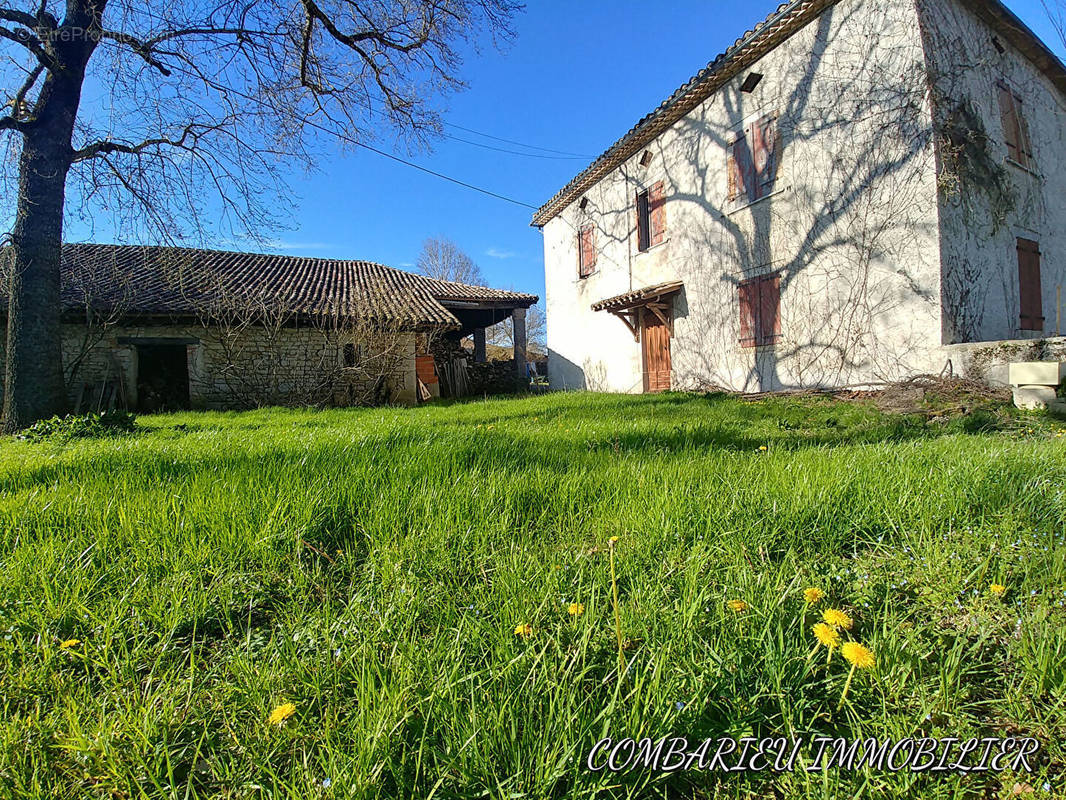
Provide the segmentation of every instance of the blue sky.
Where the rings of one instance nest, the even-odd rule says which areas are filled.
[[[714,3],[680,0],[666,2],[528,0],[528,9],[516,19],[517,38],[504,53],[490,50],[468,57],[462,71],[469,88],[447,99],[444,119],[452,125],[567,153],[596,156],[778,3]],[[431,236],[451,237],[478,263],[490,284],[544,294],[541,232],[529,226],[532,210],[493,199],[419,172],[369,152],[337,147],[321,161],[319,174],[291,177],[299,208],[290,230],[277,231],[271,250],[301,255],[372,260],[412,269],[423,240]],[[427,167],[533,205],[540,205],[587,165],[591,158],[540,158],[511,155],[447,139],[434,142],[433,151],[409,157]],[[1008,0],[1008,5],[1056,50],[1061,52],[1038,0]],[[448,126],[447,133],[498,148],[523,149]],[[384,135],[376,145],[391,152],[394,142]]]

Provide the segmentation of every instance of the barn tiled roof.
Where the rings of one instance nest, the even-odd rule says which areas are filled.
[[[87,303],[100,312],[116,310],[127,316],[174,316],[223,314],[262,306],[287,313],[371,319],[406,329],[459,328],[459,319],[446,307],[449,302],[462,301],[508,307],[528,307],[539,299],[534,295],[443,281],[369,262],[183,248],[88,244],[68,244],[63,247],[61,299],[65,313],[84,311]]]
[[[591,187],[690,112],[719,88],[795,33],[839,0],[792,0],[783,4],[742,36],[635,125],[533,214],[532,225],[542,227]],[[964,4],[988,24],[1000,32],[1042,71],[1066,95],[1066,66],[1024,23],[999,0],[964,0]]]

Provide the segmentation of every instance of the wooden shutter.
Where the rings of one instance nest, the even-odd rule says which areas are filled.
[[[590,223],[583,226],[579,231],[578,239],[579,261],[579,277],[586,277],[594,271],[597,260],[597,252],[595,242],[595,227]]]
[[[647,190],[636,193],[637,235],[637,241],[638,251],[646,251],[650,245],[650,225],[649,202],[649,194]]]
[[[742,347],[754,347],[756,343],[756,329],[758,298],[758,281],[750,280],[739,283],[739,312],[740,334],[739,341]]]
[[[754,155],[753,172],[754,182],[757,188],[755,200],[771,192],[776,177],[779,143],[776,116],[765,116],[753,126],[753,145]]]
[[[1024,108],[1021,99],[1016,95],[1012,95],[1014,103],[1015,116],[1018,127],[1018,144],[1019,156],[1018,160],[1023,166],[1030,167],[1033,161],[1032,150],[1027,121],[1025,117]]]
[[[1022,157],[1020,147],[1020,128],[1017,109],[1013,93],[1004,84],[997,84],[998,99],[1004,138],[1008,151],[1008,157],[1020,163]]]
[[[739,184],[737,163],[735,157],[735,144],[728,147],[727,154],[727,177],[728,181],[727,198],[730,201],[734,201],[738,194],[738,188]]]
[[[1042,313],[1042,308],[1039,246],[1035,241],[1019,238],[1017,242],[1020,310],[1020,329],[1025,330],[1042,331],[1044,319]]]
[[[663,181],[659,181],[652,186],[649,192],[649,207],[650,239],[652,246],[664,241],[666,230],[665,202]]]
[[[759,305],[757,343],[761,345],[775,344],[781,332],[779,309],[780,305],[780,279],[777,275],[760,279],[758,283],[759,289]]]
[[[728,166],[729,170],[729,196],[732,201],[747,193],[749,201],[758,198],[752,195],[752,179],[753,165],[747,131],[739,134],[731,147]]]

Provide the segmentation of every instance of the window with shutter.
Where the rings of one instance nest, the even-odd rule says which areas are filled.
[[[1044,327],[1043,323],[1040,268],[1040,250],[1037,242],[1022,238],[1017,238],[1017,245],[1019,284],[1020,316],[1019,328],[1023,330],[1042,331]]]
[[[659,181],[652,186],[649,191],[649,215],[650,241],[653,246],[664,242],[666,230],[666,213],[663,181]]]
[[[579,277],[584,278],[592,274],[595,270],[597,255],[595,240],[595,227],[590,223],[585,225],[579,230],[578,239],[578,257]]]
[[[651,245],[650,199],[648,190],[644,190],[636,193],[637,237],[637,249],[641,252],[648,250]]]
[[[780,276],[765,276],[748,280],[739,285],[740,343],[742,347],[753,347],[777,344],[781,334],[780,309]]]
[[[1033,157],[1028,125],[1023,112],[1023,105],[1020,97],[1012,91],[1006,84],[1001,83],[996,86],[1004,140],[1007,147],[1008,158],[1027,168],[1032,167]]]
[[[753,202],[771,193],[776,179],[780,156],[780,141],[776,115],[767,115],[753,123],[740,133],[729,148],[727,157],[728,197],[730,201],[741,199],[745,202]]]

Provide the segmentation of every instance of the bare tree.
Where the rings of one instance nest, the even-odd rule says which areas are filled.
[[[432,278],[478,286],[485,286],[485,280],[477,264],[453,241],[444,237],[425,239],[417,261],[417,268],[420,273]]]
[[[284,212],[281,170],[294,164],[313,165],[314,146],[323,132],[359,143],[383,128],[401,132],[413,146],[427,141],[441,125],[432,99],[462,86],[457,74],[463,47],[485,33],[494,39],[510,37],[509,19],[521,6],[511,0],[53,0],[0,0],[0,88],[5,96],[0,132],[6,132],[17,174],[4,175],[9,187],[17,181],[15,220],[10,239],[14,254],[10,278],[4,428],[13,431],[65,407],[59,316],[59,271],[64,211],[88,216],[102,209],[114,212],[120,229],[166,242],[180,238],[179,230],[202,236],[208,221],[234,231],[253,233]],[[82,104],[85,81],[104,90],[100,101]]]
[[[1041,0],[1042,5],[1054,29],[1058,36],[1063,48],[1066,49],[1066,0]]]
[[[547,331],[546,317],[539,303],[528,308],[525,319],[528,350],[532,353],[547,353],[546,335]],[[513,319],[509,317],[487,330],[486,342],[501,347],[512,348],[514,343],[513,334]]]

